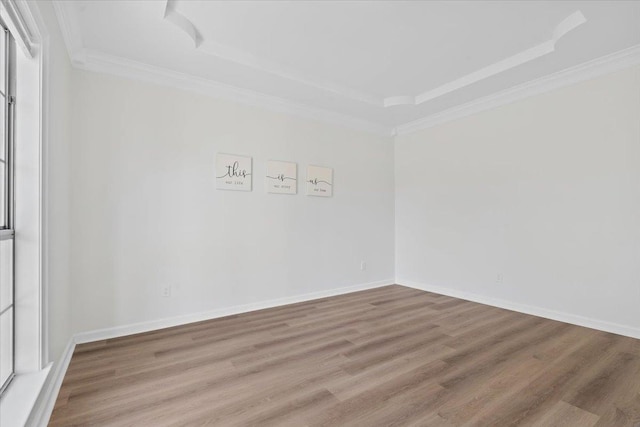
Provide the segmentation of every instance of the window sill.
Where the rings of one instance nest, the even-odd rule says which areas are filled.
[[[3,427],[21,427],[25,425],[34,406],[51,368],[51,364],[39,371],[30,373],[17,374],[14,378],[0,401],[0,425]]]

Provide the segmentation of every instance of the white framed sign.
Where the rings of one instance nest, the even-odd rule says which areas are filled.
[[[252,158],[250,157],[218,153],[216,159],[216,168],[215,172],[216,178],[216,188],[219,189],[243,191],[252,191]]]
[[[268,193],[289,194],[297,194],[297,164],[293,162],[276,161],[268,160],[266,168],[266,190]]]
[[[307,176],[306,181],[307,195],[323,197],[332,197],[333,175],[333,170],[330,168],[308,165],[307,170]]]

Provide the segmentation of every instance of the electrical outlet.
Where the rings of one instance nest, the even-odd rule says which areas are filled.
[[[365,261],[361,261],[360,267],[361,271],[365,271],[366,269],[366,263]]]
[[[171,285],[162,287],[161,292],[162,297],[171,297]]]
[[[504,277],[502,273],[498,273],[496,279],[496,283],[501,284],[503,283],[504,279]]]

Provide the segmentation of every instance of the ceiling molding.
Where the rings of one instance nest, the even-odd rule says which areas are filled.
[[[296,70],[273,61],[258,57],[249,53],[235,48],[210,41],[206,41],[201,46],[199,50],[205,54],[238,64],[245,66],[317,89],[335,94],[341,97],[364,103],[378,107],[384,107],[383,98],[362,92],[356,90],[315,76],[308,75],[304,75]]]
[[[194,48],[198,48],[203,39],[197,29],[189,19],[175,10],[176,0],[166,0],[164,18],[166,19],[175,25],[180,29],[187,34],[194,44]]]
[[[382,125],[354,117],[306,105],[285,99],[195,76],[145,64],[125,58],[109,55],[93,50],[85,48],[78,19],[71,4],[60,0],[51,0],[54,8],[71,63],[76,68],[116,75],[137,80],[147,81],[162,85],[204,94],[270,110],[321,121],[384,136],[394,136],[394,127]],[[165,16],[168,11],[165,6]]]
[[[635,46],[510,88],[417,120],[400,125],[394,128],[343,114],[313,107],[278,97],[240,88],[195,76],[145,64],[124,58],[104,54],[84,47],[77,16],[67,2],[52,0],[58,20],[72,64],[77,68],[106,73],[204,94],[270,110],[348,127],[354,129],[385,136],[404,135],[432,127],[546,92],[605,74],[640,64],[640,45]],[[557,26],[553,36],[556,41],[576,26],[568,25],[565,27]],[[388,97],[390,105],[399,105],[416,98],[410,96]]]
[[[587,21],[582,12],[578,10],[571,14],[556,26],[552,34],[552,38],[537,45],[457,79],[416,96],[413,104],[418,105],[496,75],[539,58],[555,51],[556,43],[565,35]]]
[[[537,79],[525,83],[467,103],[424,118],[401,125],[396,128],[396,135],[404,135],[425,129],[491,109],[515,102],[522,99],[537,95],[580,82],[640,64],[640,45],[631,47]]]
[[[331,111],[319,109],[280,98],[190,75],[149,65],[123,58],[84,49],[81,55],[86,60],[73,63],[76,68],[105,73],[180,89],[211,96],[290,115],[317,120],[375,134],[387,136],[405,135],[515,102],[527,98],[640,64],[640,44],[618,52],[557,72],[467,103],[393,128]]]
[[[556,43],[565,35],[588,21],[580,10],[575,11],[556,26],[552,33],[551,38],[537,45],[430,90],[414,96],[406,95],[400,95],[381,98],[372,94],[368,94],[313,76],[298,71],[279,63],[265,59],[233,47],[209,41],[202,40],[200,34],[194,24],[186,17],[175,11],[176,0],[166,0],[165,10],[165,19],[177,26],[189,35],[194,41],[195,47],[204,53],[221,59],[239,64],[289,80],[339,95],[344,98],[366,103],[378,107],[386,108],[401,105],[419,105],[439,97],[496,75],[539,58],[555,51]]]
[[[68,3],[58,0],[52,0],[52,3],[56,17],[58,21],[65,45],[72,64],[81,63],[85,60],[81,55],[84,51],[84,44],[79,22],[76,15]]]
[[[99,72],[180,89],[224,99],[251,106],[263,108],[267,110],[320,121],[385,136],[394,136],[394,127],[386,126],[338,113],[309,106],[278,97],[261,93],[251,90],[240,88],[211,80],[158,67],[84,48],[80,56],[85,60],[81,62],[74,62],[74,67],[90,71]]]
[[[347,98],[379,107],[384,107],[383,98],[358,91],[353,89],[318,77],[305,74],[279,63],[262,58],[245,51],[211,41],[204,41],[194,24],[187,18],[175,11],[176,0],[166,0],[165,11],[165,19],[177,26],[189,36],[195,42],[195,48],[201,52],[214,57],[245,66],[289,80],[309,86]]]
[[[399,105],[416,105],[416,97],[412,96],[394,96],[385,98],[383,102],[385,107],[389,107]]]

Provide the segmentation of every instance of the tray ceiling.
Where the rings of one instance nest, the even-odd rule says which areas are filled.
[[[640,1],[479,1],[457,2],[350,1],[282,2],[261,1],[229,2],[171,0],[130,1],[54,1],[73,63],[80,67],[184,86],[187,79],[192,89],[208,87],[213,92],[258,105],[263,104],[287,111],[296,110],[303,115],[358,125],[378,132],[391,133],[429,123],[485,102],[488,106],[500,96],[505,102],[543,89],[569,83],[601,72],[640,62]]]

